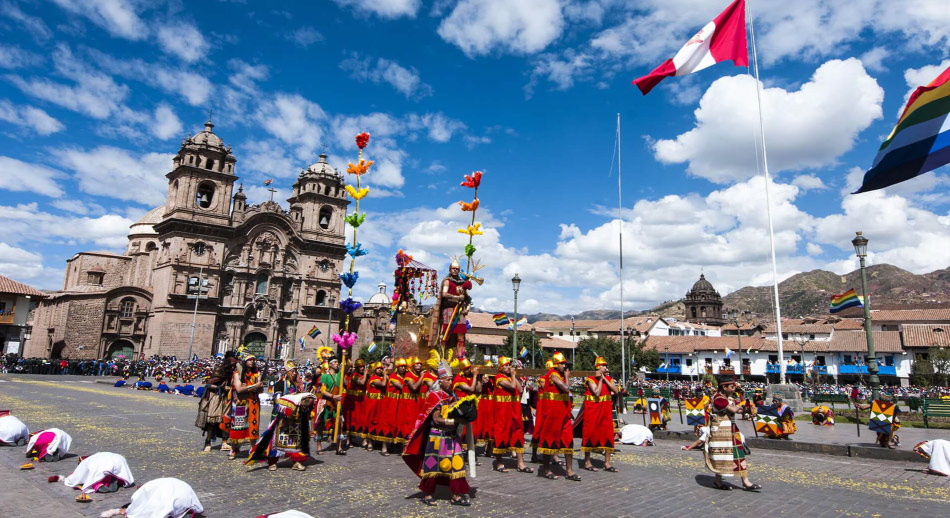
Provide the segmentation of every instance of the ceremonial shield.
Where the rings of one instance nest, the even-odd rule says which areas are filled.
[[[418,356],[424,360],[429,357],[426,340],[429,323],[429,319],[425,317],[402,313],[397,316],[397,322],[393,348],[395,356],[401,358],[408,358],[414,356]]]
[[[650,419],[650,425],[661,426],[663,422],[662,420],[661,407],[661,400],[656,398],[647,399],[647,407]]]
[[[692,426],[705,426],[705,417],[703,405],[704,403],[704,398],[692,398],[690,399],[685,399],[684,401],[687,412],[687,425]]]
[[[770,405],[765,406],[761,405],[757,405],[757,413],[755,417],[755,427],[756,431],[771,435],[775,435],[779,434],[781,428],[780,427],[778,409]]]
[[[892,426],[894,421],[895,409],[895,404],[887,401],[873,400],[868,426],[870,431],[888,435],[892,432]]]

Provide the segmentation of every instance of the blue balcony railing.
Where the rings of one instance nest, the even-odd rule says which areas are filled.
[[[805,370],[804,366],[800,364],[794,365],[787,365],[785,369],[786,374],[803,374]],[[780,365],[774,364],[767,364],[766,369],[766,374],[780,374]],[[827,374],[827,368],[823,366],[824,372],[819,372],[822,374]]]
[[[674,365],[663,366],[657,367],[657,373],[661,373],[680,374],[681,372],[681,365],[677,364],[672,364]]]

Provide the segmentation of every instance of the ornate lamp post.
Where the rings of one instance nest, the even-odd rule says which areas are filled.
[[[668,344],[664,346],[665,356],[665,360],[666,381],[668,385],[669,379],[669,367],[670,369],[668,350]]]
[[[880,381],[878,375],[879,371],[875,354],[872,330],[872,322],[870,313],[866,274],[866,264],[865,260],[867,253],[867,249],[868,239],[862,235],[862,231],[857,231],[855,237],[852,241],[856,254],[859,259],[861,272],[864,313],[865,321],[864,326],[866,334],[868,354],[868,364],[869,382],[871,386],[872,394],[872,400],[877,400],[879,396]]]
[[[521,279],[516,272],[514,276],[511,280],[514,296],[514,320],[512,324],[513,328],[512,356],[510,357],[513,359],[517,358],[517,346],[518,342],[517,338],[518,326],[517,297],[521,282]]]
[[[726,317],[729,321],[733,322],[737,329],[738,354],[738,358],[740,374],[739,379],[744,382],[745,381],[744,374],[744,366],[742,360],[741,331],[739,319],[741,314],[737,309],[733,309],[727,312]]]

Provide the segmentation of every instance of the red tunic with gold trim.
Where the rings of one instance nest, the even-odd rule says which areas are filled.
[[[415,384],[420,377],[411,370],[408,370],[404,378],[397,418],[398,437],[407,440],[413,431],[420,406],[419,391],[412,390],[409,385],[410,381]]]
[[[543,400],[541,396],[543,393],[548,378],[555,369],[549,369],[546,373],[539,377],[537,381],[538,387],[538,396],[535,411],[535,419],[532,434],[532,439],[531,443],[533,447],[538,445],[539,441],[538,433],[541,427],[544,414],[542,413]]]
[[[477,409],[478,415],[473,424],[473,434],[478,444],[485,444],[492,439],[493,427],[493,419],[494,377],[486,375],[485,380],[482,384],[478,397]]]
[[[460,389],[459,386],[461,384],[469,385],[470,386],[474,385],[474,381],[473,376],[465,376],[460,373],[455,375],[452,384],[452,390],[456,397],[460,399],[469,396],[473,394]]]
[[[524,432],[520,399],[520,395],[518,391],[502,387],[500,382],[504,381],[508,382],[512,379],[504,374],[500,373],[495,376],[494,383],[494,398],[492,402],[492,431],[491,438],[494,443],[493,454],[502,454],[511,452],[520,453],[524,451]]]
[[[393,382],[402,383],[404,379],[396,373],[391,373],[386,388],[385,395],[381,403],[381,422],[379,427],[381,432],[380,436],[382,441],[393,443],[400,443],[406,440],[399,435],[398,422],[399,405],[401,398],[401,389],[396,386]]]
[[[457,339],[463,340],[467,330],[465,319],[460,315],[456,315],[457,321],[451,330],[447,331],[448,326],[452,322],[458,303],[443,298],[440,309],[442,317],[441,333],[440,338],[446,336],[447,332],[453,334],[462,335]],[[448,293],[451,295],[464,295],[472,286],[471,281],[463,280],[461,278],[455,279],[451,277],[447,277],[443,281],[448,283]]]
[[[564,382],[560,372],[553,371],[549,375],[539,399],[544,401],[543,405],[540,405],[542,418],[538,431],[539,443],[538,451],[543,454],[555,454],[560,453],[573,454],[573,433],[571,409],[572,405],[570,393],[561,393],[554,381],[556,378]]]
[[[595,395],[590,388],[591,383],[597,386],[598,380],[592,376],[585,379],[585,400],[583,410],[582,439],[581,451],[588,452],[612,452],[614,448],[614,433],[611,395],[606,383],[602,385],[600,396]],[[612,382],[612,378],[605,375],[604,380]]]
[[[365,391],[363,386],[355,383],[361,376],[354,373],[345,378],[346,384],[346,395],[343,401],[341,413],[344,421],[344,428],[348,436],[355,437],[365,437],[366,433],[365,426],[365,420],[363,414],[364,409]]]
[[[371,375],[367,382],[364,405],[364,410],[363,415],[366,437],[373,440],[381,440],[382,435],[380,427],[383,396],[382,390],[375,386],[373,382],[381,382],[383,378],[376,375]]]

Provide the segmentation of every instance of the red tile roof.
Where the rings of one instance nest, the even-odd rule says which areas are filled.
[[[40,291],[28,285],[19,282],[2,275],[0,275],[0,293],[4,294],[27,295],[34,298],[44,298],[47,296]]]
[[[901,327],[904,339],[904,345],[907,347],[945,347],[950,346],[950,325],[942,324],[903,324]]]
[[[947,321],[950,322],[950,308],[930,309],[904,310],[874,310],[872,305],[871,317],[873,321],[903,322],[910,321],[926,322],[927,321],[934,323]]]

